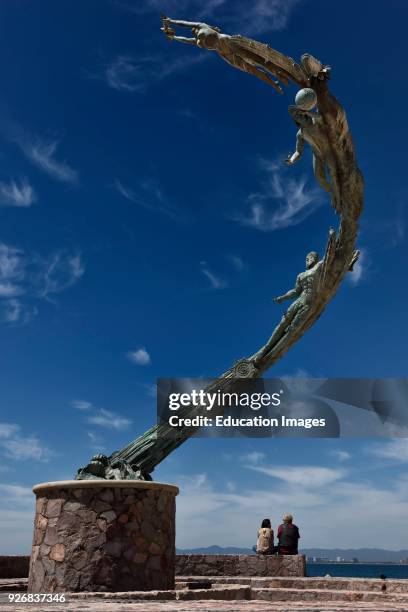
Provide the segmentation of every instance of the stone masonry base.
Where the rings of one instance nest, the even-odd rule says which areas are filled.
[[[290,555],[286,556],[264,555],[217,555],[195,554],[183,554],[176,556],[176,575],[191,576],[253,576],[302,577],[306,576],[306,561],[304,555]]]
[[[177,487],[158,483],[127,481],[91,481],[65,481],[40,485],[33,489],[37,496],[33,543],[28,586],[28,591],[33,593],[91,591],[112,591],[174,589],[175,537],[175,497],[178,492]]]

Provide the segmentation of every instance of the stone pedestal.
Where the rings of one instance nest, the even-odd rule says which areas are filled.
[[[32,552],[30,564],[28,591],[33,593],[87,591],[116,591],[173,589],[175,569],[175,496],[179,493],[176,486],[161,483],[125,480],[121,481],[86,480],[53,482],[37,485],[33,489],[37,499]]]

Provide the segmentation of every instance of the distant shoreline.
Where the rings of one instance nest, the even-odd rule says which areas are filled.
[[[408,549],[392,550],[373,548],[342,549],[338,548],[329,549],[304,547],[299,550],[299,554],[304,554],[309,565],[325,564],[336,565],[346,564],[347,566],[352,565],[392,565],[396,567],[404,567],[408,566]],[[188,548],[182,549],[177,547],[177,554],[193,554],[216,555],[232,554],[239,555],[248,555],[255,554],[252,548],[238,546],[220,546],[215,544],[207,547]]]
[[[317,562],[306,560],[307,564],[314,565],[389,565],[408,566],[408,563],[402,563],[395,561],[360,561],[356,562],[350,561],[344,560],[346,561],[321,561]]]

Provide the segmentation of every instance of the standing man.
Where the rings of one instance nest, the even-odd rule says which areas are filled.
[[[300,537],[299,530],[297,526],[293,524],[293,516],[290,514],[288,514],[283,517],[283,523],[278,528],[279,552],[280,555],[293,555],[298,554],[298,541]]]

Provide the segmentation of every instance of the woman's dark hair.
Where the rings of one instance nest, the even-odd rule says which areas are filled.
[[[262,521],[261,528],[271,528],[271,524],[270,519],[267,518]]]

